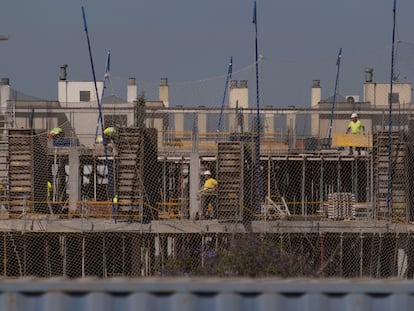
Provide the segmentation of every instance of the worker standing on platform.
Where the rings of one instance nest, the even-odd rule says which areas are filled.
[[[204,172],[205,180],[204,185],[202,189],[200,191],[202,194],[203,201],[202,208],[202,217],[206,218],[215,218],[215,217],[217,213],[217,208],[216,204],[217,196],[216,190],[218,183],[216,179],[212,178],[211,173],[208,169]],[[211,205],[211,215],[209,215],[209,205]]]
[[[365,127],[362,122],[358,119],[358,114],[356,113],[352,113],[351,117],[351,121],[349,122],[346,134],[350,133],[353,134],[361,134],[361,129],[362,131],[362,133],[365,134]],[[353,148],[352,145],[349,149],[349,155],[353,155]],[[358,154],[359,156],[361,153],[361,147],[356,147]]]

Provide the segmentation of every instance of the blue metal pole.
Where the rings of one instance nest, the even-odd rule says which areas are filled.
[[[221,105],[221,109],[219,119],[216,137],[216,144],[218,140],[218,134],[221,130],[221,125],[223,113],[224,108],[225,100],[227,93],[229,81],[232,77],[232,62],[233,64],[232,56],[231,56],[228,68],[228,70],[225,85],[224,92]]]
[[[328,132],[328,142],[330,146],[331,144],[332,126],[333,126],[334,112],[336,100],[337,91],[338,83],[339,79],[340,65],[342,54],[342,48],[340,48],[339,51],[336,64],[336,76],[334,90],[333,98],[332,102],[331,113],[330,122]]]
[[[98,102],[99,109],[97,127],[96,125],[95,140],[95,142],[98,136],[98,132],[99,124],[101,127],[101,131],[103,127],[102,108],[102,101],[106,87],[106,82],[109,78],[110,64],[110,51],[108,51],[107,55],[105,68],[104,83],[103,88],[101,94],[100,100]],[[104,135],[102,131],[102,138],[104,139],[103,135]]]
[[[260,206],[263,199],[262,194],[262,184],[261,171],[260,156],[261,158],[260,151],[260,142],[261,128],[260,115],[259,82],[259,70],[258,39],[257,15],[257,5],[255,0],[254,2],[253,23],[255,26],[255,53],[256,75],[256,108],[257,116],[256,114],[257,130],[256,142],[257,156],[257,165],[258,187],[258,208],[260,211]]]
[[[97,85],[95,72],[90,42],[87,25],[85,11],[83,6],[81,6],[84,28],[86,35],[88,47],[90,61],[92,73],[93,77],[96,96],[98,103],[98,109],[100,116],[101,121],[102,121],[101,102],[102,99],[99,97]],[[116,210],[114,202],[114,196],[112,176],[109,165],[107,150],[107,140],[103,134],[103,140],[105,159],[105,165],[108,172],[108,176],[109,192],[111,200],[112,206],[112,211],[113,217],[115,222],[117,222],[116,214]],[[101,123],[101,127],[102,133],[104,132],[103,121]]]

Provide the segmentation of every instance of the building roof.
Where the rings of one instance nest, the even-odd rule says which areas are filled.
[[[346,97],[338,93],[337,95],[336,93],[336,97],[335,101],[338,102],[346,102]],[[326,103],[326,102],[331,103],[333,102],[333,96],[331,96],[325,99],[322,99],[321,102]]]
[[[124,103],[128,102],[126,100],[122,98],[115,95],[112,95],[105,97],[102,99],[102,103],[111,104]]]
[[[31,95],[29,95],[19,91],[12,88],[10,90],[10,98],[11,100],[30,101],[46,101],[46,99],[39,98]]]

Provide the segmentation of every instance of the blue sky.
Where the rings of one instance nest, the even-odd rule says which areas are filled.
[[[170,105],[199,106],[197,105],[220,106],[229,58],[233,57],[234,79],[248,79],[251,107],[255,107],[254,45],[253,0],[143,0],[100,0],[78,1],[48,0],[5,0],[0,11],[0,34],[10,35],[9,41],[0,41],[0,77],[9,77],[13,88],[33,96],[48,99],[57,99],[57,83],[60,65],[68,63],[68,80],[92,80],[92,75],[81,10],[84,5],[97,79],[103,79],[106,51],[111,50],[111,94],[126,98],[126,82],[129,77],[137,77],[139,92],[145,92],[148,99],[157,99],[156,90],[160,77],[168,77],[171,88]],[[343,49],[338,91],[343,95],[361,95],[365,67],[374,67],[374,81],[386,83],[390,80],[393,0],[291,0],[287,1],[257,0],[258,36],[259,52],[263,57],[260,66],[260,105],[310,107],[310,91],[313,79],[321,80],[323,98],[333,95],[338,49]],[[397,36],[399,51],[395,62],[401,81],[412,81],[414,77],[414,30],[413,24],[414,0],[398,0],[397,5]]]

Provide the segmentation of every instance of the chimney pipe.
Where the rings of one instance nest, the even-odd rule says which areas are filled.
[[[164,77],[163,76],[160,80],[159,91],[159,100],[163,102],[165,108],[169,106],[169,93],[168,78]]]
[[[137,99],[137,91],[136,78],[132,77],[130,77],[129,79],[128,77],[127,94],[127,102],[132,103]]]
[[[365,67],[365,82],[368,83],[372,83],[373,79],[373,73],[374,69],[372,68],[367,67],[366,69]]]

